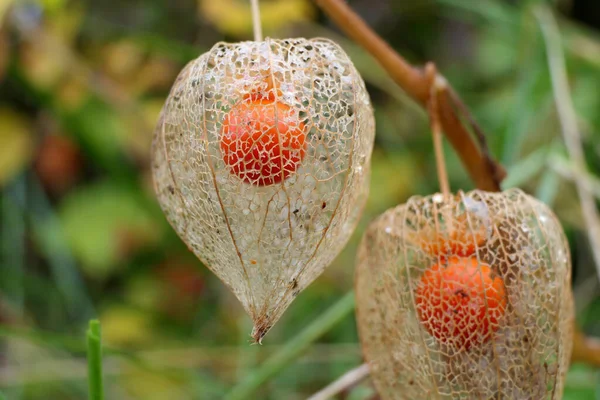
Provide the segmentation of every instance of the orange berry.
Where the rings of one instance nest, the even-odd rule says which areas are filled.
[[[491,338],[493,332],[498,329],[500,320],[504,315],[507,303],[504,283],[500,277],[494,274],[488,265],[481,263],[474,257],[465,258],[451,257],[447,261],[446,266],[436,264],[429,268],[421,277],[416,292],[415,300],[418,317],[429,333],[442,343],[450,345],[457,349],[463,348],[468,350],[473,346],[481,345]]]
[[[427,253],[438,256],[443,256],[447,255],[465,257],[475,254],[477,247],[482,245],[485,240],[485,235],[476,235],[474,238],[471,233],[457,230],[444,237],[442,234],[435,235],[429,239],[421,241],[421,246]]]
[[[466,217],[457,217],[454,223],[457,226],[446,233],[437,232],[431,227],[424,230],[419,233],[416,239],[419,246],[426,252],[432,255],[441,257],[450,256],[468,257],[474,255],[478,247],[482,247],[486,240],[486,232],[483,226],[475,227],[472,229],[465,229],[467,222]]]
[[[252,94],[244,97],[244,100],[232,108],[224,118],[220,143],[223,159],[233,173],[245,182],[261,186],[271,185],[282,182],[297,170],[305,155],[305,144],[306,136],[304,124],[298,120],[298,112],[290,107],[275,100],[273,95]]]

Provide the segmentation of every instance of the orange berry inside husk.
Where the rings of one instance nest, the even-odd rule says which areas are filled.
[[[453,255],[454,256],[467,257],[475,254],[477,247],[482,245],[485,240],[485,236],[478,236],[474,237],[469,233],[462,231],[453,231],[448,237],[441,235],[435,235],[432,239],[421,241],[421,247],[428,253],[437,256]]]
[[[447,256],[469,257],[475,254],[478,248],[482,248],[486,240],[486,232],[484,227],[478,225],[474,227],[467,229],[468,219],[463,215],[456,218],[453,224],[455,226],[449,229],[445,232],[438,232],[432,227],[428,227],[422,230],[415,235],[415,240],[422,249],[429,254],[443,258]]]
[[[230,171],[246,183],[262,186],[277,184],[285,180],[298,169],[306,153],[306,137],[305,126],[299,119],[298,111],[278,101],[271,95],[265,96],[254,94],[245,97],[242,101],[233,107],[225,116],[221,133],[220,146],[223,158]]]
[[[505,286],[500,276],[494,274],[490,266],[479,262],[476,257],[450,257],[443,265],[435,264],[423,273],[418,284],[415,295],[416,310],[419,319],[429,333],[440,342],[451,346],[456,349],[464,349],[468,350],[476,346],[480,346],[490,339],[498,327],[505,312],[507,303]]]

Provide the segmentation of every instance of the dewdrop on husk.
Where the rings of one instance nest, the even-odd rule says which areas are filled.
[[[236,295],[254,322],[253,339],[259,342],[298,294],[315,279],[342,249],[353,231],[367,197],[370,171],[370,158],[374,137],[374,119],[369,97],[363,81],[348,57],[338,45],[328,40],[299,38],[282,40],[267,39],[260,42],[218,43],[209,51],[187,65],[178,77],[163,108],[153,144],[153,171],[156,194],[169,222],[188,246]]]
[[[441,194],[425,197],[413,197],[407,203],[387,211],[370,225],[359,248],[356,276],[357,316],[360,337],[365,358],[370,365],[375,386],[383,399],[419,400],[428,398],[443,399],[561,399],[572,348],[574,311],[570,282],[571,268],[569,248],[558,220],[546,205],[517,189],[512,189],[501,193],[474,191],[444,198]]]

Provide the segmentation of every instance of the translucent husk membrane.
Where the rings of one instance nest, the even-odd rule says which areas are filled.
[[[188,246],[235,294],[254,321],[253,337],[258,342],[279,318],[295,296],[317,277],[341,250],[352,233],[368,194],[370,159],[374,136],[374,117],[364,83],[349,58],[338,45],[327,39],[267,39],[262,42],[218,43],[208,52],[188,64],[178,77],[164,106],[155,134],[153,149],[153,171],[156,193],[169,222]],[[224,131],[249,129],[242,126],[228,127],[223,125],[249,123],[242,117],[225,118],[241,104],[244,111],[262,120],[257,123],[267,143],[269,134],[277,130],[279,154],[289,154],[277,159],[270,176],[256,165],[270,161],[262,159],[269,144],[255,144],[260,160],[243,159],[244,164],[235,164],[247,174],[236,173],[232,161],[228,161],[223,149],[239,144],[223,144]],[[304,148],[283,136],[282,122],[304,137]],[[268,104],[259,110],[255,102]],[[228,134],[230,142],[238,139]]]
[[[518,190],[512,189],[502,193],[472,192],[459,194],[446,200],[440,194],[426,197],[413,197],[405,204],[389,210],[372,223],[365,235],[359,250],[356,277],[357,313],[359,332],[365,357],[371,366],[374,383],[383,399],[561,399],[572,346],[573,300],[570,285],[571,268],[569,251],[562,228],[553,213],[542,203]],[[484,315],[469,319],[460,327],[472,333],[470,346],[461,346],[465,340],[440,340],[441,332],[457,334],[456,327],[441,327],[437,334],[431,334],[419,312],[419,292],[428,281],[422,278],[435,264],[448,269],[452,253],[472,254],[478,275],[488,264],[495,279],[502,279],[505,298],[501,317],[493,321],[490,309],[484,308]],[[455,324],[452,307],[443,306],[438,321]],[[483,323],[487,324],[487,339],[477,336]],[[485,295],[488,306],[492,296],[501,296],[500,290]],[[435,282],[440,287],[457,283]]]

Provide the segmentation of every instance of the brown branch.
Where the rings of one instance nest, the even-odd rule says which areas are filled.
[[[600,364],[600,340],[596,338],[587,337],[576,327],[575,327],[573,348],[571,360],[573,362],[579,362],[584,363],[598,367]]]
[[[469,123],[472,130],[474,132],[479,144],[481,152],[483,153],[488,169],[497,182],[501,182],[506,176],[506,172],[501,164],[495,162],[489,151],[485,134],[479,125],[478,125],[470,111],[454,90],[450,86],[448,93],[450,99],[456,108]]]
[[[484,133],[476,123],[468,109],[449,85],[445,85],[447,90],[439,91],[437,99],[441,126],[445,135],[457,153],[476,186],[481,189],[491,191],[501,191],[500,184],[506,173],[503,167],[489,155]],[[314,0],[317,5],[352,39],[358,43],[378,61],[396,83],[402,88],[417,102],[426,108],[428,104],[432,86],[437,79],[445,79],[439,75],[433,80],[422,70],[414,67],[396,52],[379,36],[342,0]],[[580,361],[600,367],[600,346],[597,339],[586,338],[576,326],[574,348],[572,362]],[[479,147],[474,141],[469,131],[462,123],[461,118],[466,119],[478,139]]]
[[[432,80],[422,70],[412,66],[396,52],[379,36],[342,0],[315,0],[315,2],[346,34],[369,52],[382,66],[396,83],[407,92],[407,94],[424,107],[428,104],[431,91]],[[440,93],[438,106],[440,114],[440,121],[443,132],[459,156],[465,168],[478,188],[490,191],[501,191],[500,184],[505,175],[504,168],[491,158],[488,154],[484,136],[468,112],[464,117],[470,120],[471,127],[477,132],[481,146],[477,145],[468,129],[464,126],[456,111],[456,107],[463,110],[468,110],[450,87],[447,91]],[[437,79],[445,79],[438,75]]]

